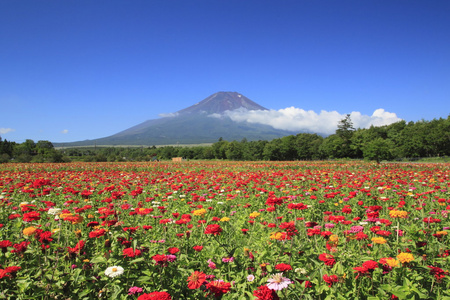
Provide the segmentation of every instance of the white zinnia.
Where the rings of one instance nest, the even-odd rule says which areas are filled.
[[[53,215],[60,215],[62,211],[60,208],[51,208],[48,210],[48,214]]]
[[[121,266],[111,266],[113,267],[108,267],[105,271],[105,275],[112,278],[115,277],[119,276],[119,275],[123,274],[124,270]]]

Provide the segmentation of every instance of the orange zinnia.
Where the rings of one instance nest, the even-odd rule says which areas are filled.
[[[23,230],[23,233],[25,236],[29,236],[35,233],[36,229],[35,227],[28,227]]]
[[[188,288],[191,289],[195,289],[200,288],[202,284],[206,281],[206,274],[202,272],[196,271],[195,271],[188,277],[187,282],[188,280]]]

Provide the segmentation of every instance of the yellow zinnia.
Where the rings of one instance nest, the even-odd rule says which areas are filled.
[[[334,235],[332,235],[329,237],[329,241],[332,242],[337,243],[339,239],[339,238],[338,236],[333,234]]]
[[[65,218],[73,216],[73,214],[71,213],[63,213],[59,215],[60,219],[65,219]]]
[[[393,258],[387,258],[386,260],[386,264],[388,264],[388,266],[393,267],[397,267],[399,265],[399,261]]]
[[[252,212],[249,217],[252,219],[253,219],[261,215],[261,214],[255,211],[256,212]]]
[[[230,221],[230,218],[228,217],[224,217],[220,219],[220,222],[226,222]]]
[[[270,234],[270,239],[275,240],[285,240],[287,238],[286,233],[282,232],[274,232]]]
[[[388,241],[382,237],[374,237],[370,240],[374,243],[377,244],[384,244]]]
[[[401,252],[401,253],[397,255],[397,259],[404,264],[407,263],[408,263],[414,260],[414,256],[410,253]]]
[[[23,230],[23,235],[28,236],[33,235],[35,233],[36,229],[35,227],[28,227]]]
[[[207,213],[206,209],[202,209],[204,208],[193,211],[193,215],[197,216],[201,216]]]
[[[391,210],[389,213],[390,217],[393,218],[407,218],[408,214],[408,212],[406,211],[395,210]]]

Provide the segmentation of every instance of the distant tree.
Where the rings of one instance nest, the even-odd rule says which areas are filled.
[[[319,151],[322,158],[341,158],[346,157],[346,152],[342,149],[344,149],[345,142],[341,137],[336,134],[333,134],[324,139],[322,143],[319,148]]]
[[[342,145],[340,150],[339,157],[353,157],[353,152],[351,146],[351,139],[355,129],[351,120],[350,115],[351,114],[347,114],[345,118],[339,121],[336,132],[335,133],[342,141]]]
[[[252,141],[244,143],[243,150],[243,159],[249,161],[254,161],[263,160],[263,153],[265,146],[265,145],[269,142],[264,140],[260,140],[258,141]]]
[[[283,156],[282,151],[280,146],[281,144],[281,139],[275,139],[265,144],[263,152],[263,158],[264,160],[277,161],[283,160]]]
[[[368,142],[363,148],[363,152],[364,158],[370,160],[374,160],[378,163],[383,160],[391,160],[393,157],[391,150],[393,147],[393,142],[389,140],[378,137]]]
[[[303,160],[320,159],[319,150],[320,146],[322,143],[324,138],[316,134],[304,133],[300,133],[295,136],[295,141],[296,155],[298,159]]]
[[[231,141],[233,142],[228,143],[225,148],[225,154],[227,159],[232,160],[242,160],[243,158],[243,149],[242,151],[243,146],[242,143],[240,143],[236,141]]]
[[[0,155],[5,154],[10,158],[12,157],[14,148],[15,146],[15,142],[10,142],[5,139],[3,141],[0,135]],[[4,157],[6,157],[5,155]]]
[[[296,140],[295,136],[291,135],[287,136],[285,136],[280,139],[281,143],[279,146],[280,146],[280,156],[281,154],[280,160],[286,161],[290,161],[298,159],[297,158]]]
[[[226,151],[227,145],[229,142],[222,139],[222,138],[223,137],[219,138],[218,142],[214,143],[212,146],[212,150],[215,158],[218,159],[226,159]]]
[[[351,120],[350,114],[347,114],[345,118],[340,120],[338,123],[337,129],[335,133],[340,137],[345,140],[349,140],[355,130],[354,126],[353,128],[353,123]]]

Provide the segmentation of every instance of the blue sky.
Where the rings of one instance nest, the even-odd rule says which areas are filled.
[[[284,0],[280,1],[250,0],[142,0],[124,1],[79,0],[73,1],[5,0],[0,2],[0,135],[4,139],[21,143],[26,139],[66,142],[105,137],[166,113],[174,112],[196,103],[218,91],[236,91],[278,114],[288,111],[321,116],[321,122],[326,122],[329,114],[343,115],[354,112],[369,118],[378,108],[405,121],[429,120],[449,117],[450,106],[450,1],[351,0],[341,1]]]

